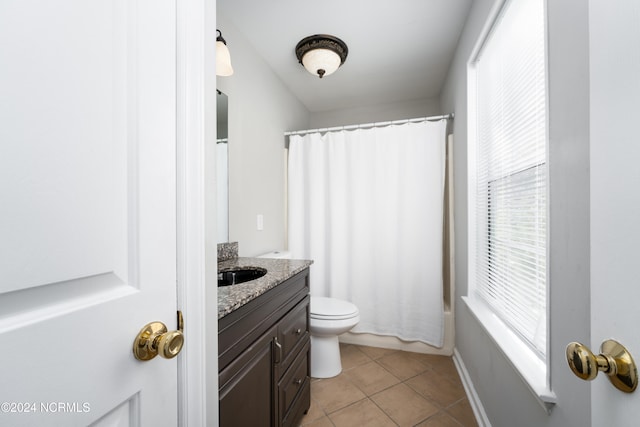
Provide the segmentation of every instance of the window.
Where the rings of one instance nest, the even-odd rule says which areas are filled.
[[[511,359],[522,358],[512,354],[514,346],[527,353],[532,363],[540,367],[542,378],[531,380],[538,383],[537,388],[547,390],[546,352],[547,348],[547,149],[547,107],[545,31],[545,12],[543,0],[506,1],[469,65],[470,87],[470,187],[470,239],[472,243],[469,298],[465,299],[484,326]],[[481,311],[498,320],[483,322]],[[505,341],[504,334],[519,342],[515,345]],[[509,330],[508,335],[488,323]],[[522,372],[530,369],[516,366]]]
[[[544,357],[546,349],[546,165],[542,162],[522,170],[509,171],[505,176],[490,179],[485,175],[485,181],[478,185],[486,195],[477,208],[486,210],[487,220],[478,239],[484,243],[477,250],[476,291],[503,321],[518,333],[540,356]]]

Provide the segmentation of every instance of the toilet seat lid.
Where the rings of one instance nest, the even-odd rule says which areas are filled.
[[[317,297],[311,296],[310,307],[310,317],[317,319],[346,319],[354,317],[359,314],[358,308],[353,304],[347,301],[334,298],[322,297]]]

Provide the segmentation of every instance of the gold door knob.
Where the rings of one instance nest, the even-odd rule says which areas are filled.
[[[172,331],[168,331],[166,326],[161,322],[153,322],[149,323],[142,328],[134,340],[133,349],[134,356],[139,360],[144,361],[150,360],[159,355],[164,358],[169,359],[174,358],[181,350],[184,344],[184,339],[182,323],[182,315],[178,311],[178,320],[179,330]]]
[[[566,349],[566,355],[568,364],[575,375],[584,380],[593,380],[597,375],[599,370],[607,374],[610,381],[615,387],[624,392],[631,393],[637,388],[638,380],[637,367],[631,355],[624,346],[613,340],[607,340],[602,343],[599,356],[594,355],[588,347],[578,342],[573,342],[568,345]]]

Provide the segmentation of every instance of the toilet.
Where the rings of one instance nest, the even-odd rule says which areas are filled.
[[[311,360],[311,376],[315,378],[328,378],[336,376],[342,371],[338,335],[349,331],[360,321],[359,310],[354,304],[343,300],[332,298],[311,296],[310,309]]]
[[[316,296],[310,296],[310,322],[309,326],[311,339],[311,378],[328,378],[336,376],[342,371],[338,335],[347,332],[357,325],[360,320],[359,311],[355,304],[340,299]],[[266,258],[292,258],[289,251],[276,251],[259,256]]]

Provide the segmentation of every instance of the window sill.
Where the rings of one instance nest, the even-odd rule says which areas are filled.
[[[470,311],[482,326],[517,372],[545,410],[549,413],[557,401],[557,397],[548,386],[546,366],[527,345],[493,313],[484,302],[470,297],[462,297]]]

